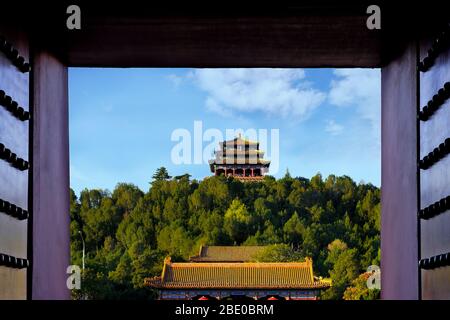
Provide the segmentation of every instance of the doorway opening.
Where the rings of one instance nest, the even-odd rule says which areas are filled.
[[[278,264],[287,270],[306,268],[311,261],[311,280],[318,290],[306,290],[306,284],[297,283],[298,297],[328,299],[375,299],[379,297],[379,280],[380,250],[381,110],[380,69],[270,69],[266,68],[212,69],[103,69],[69,68],[71,210],[71,263],[84,267],[81,290],[73,290],[73,298],[104,299],[158,299],[164,294],[163,282],[172,280],[163,270],[190,267],[190,288],[180,286],[172,295],[187,296],[217,296],[213,285],[199,294],[191,292],[209,276],[197,266],[222,269],[228,263],[250,288],[251,272],[233,264],[246,263],[257,264]],[[286,277],[280,273],[273,284],[282,283]],[[210,247],[211,260],[201,252]],[[241,248],[238,254],[232,252],[236,246]]]

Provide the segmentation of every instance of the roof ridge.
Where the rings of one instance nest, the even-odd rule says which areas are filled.
[[[170,267],[193,267],[197,268],[216,267],[269,267],[274,266],[281,267],[279,266],[290,267],[303,267],[308,268],[311,266],[309,262],[305,261],[303,262],[206,262],[202,263],[192,262],[174,262],[170,263]]]

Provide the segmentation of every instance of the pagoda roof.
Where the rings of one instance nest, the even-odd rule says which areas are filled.
[[[240,135],[239,136],[231,140],[224,141],[220,144],[231,145],[257,145],[260,143],[257,141],[255,141],[244,138]]]
[[[228,150],[216,150],[215,153],[217,154],[224,155],[222,154],[229,155],[243,155],[258,154],[263,155],[265,152],[261,150],[252,149],[244,150],[230,149],[226,149]]]
[[[261,165],[266,166],[270,165],[270,160],[247,158],[239,160],[234,158],[225,158],[227,157],[220,159],[215,159],[209,160],[209,162],[210,166],[215,165]]]
[[[266,246],[201,246],[199,252],[197,256],[190,257],[190,261],[195,262],[248,262],[253,261],[255,256],[261,252]]]
[[[264,289],[321,289],[330,287],[330,282],[318,280],[314,278],[312,270],[312,260],[307,258],[305,262],[263,263],[198,263],[192,262],[182,263],[172,263],[168,257],[164,263],[163,271],[161,277],[147,278],[144,283],[148,286],[163,289]]]

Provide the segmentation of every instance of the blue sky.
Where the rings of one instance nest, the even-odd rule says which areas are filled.
[[[319,172],[324,176],[331,174],[348,175],[358,182],[365,181],[380,186],[381,173],[380,126],[380,69],[105,69],[71,68],[69,72],[69,82],[71,187],[78,193],[85,188],[100,188],[112,190],[118,182],[131,182],[147,192],[152,175],[159,166],[167,167],[171,175],[190,174],[195,178],[202,179],[210,174],[208,164],[175,164],[171,156],[172,149],[179,142],[170,140],[175,129],[185,129],[193,135],[195,121],[202,121],[203,132],[209,129],[218,129],[225,135],[225,129],[268,129],[279,129],[279,169],[271,174],[277,177],[283,176],[288,168],[291,175],[309,178]]]

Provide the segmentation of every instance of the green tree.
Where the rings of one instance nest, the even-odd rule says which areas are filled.
[[[342,299],[344,291],[359,274],[359,266],[357,258],[357,249],[348,249],[344,243],[339,243],[335,241],[332,246],[329,247],[329,255],[327,259],[333,266],[329,273],[332,281],[332,287],[324,292],[322,298],[327,299]]]
[[[112,192],[99,189],[83,190],[78,198],[72,190],[70,196],[70,212],[71,254],[72,264],[81,265],[82,242],[80,231],[86,242],[86,269],[84,273],[82,290],[73,292],[75,298],[86,297],[93,299],[147,299],[155,297],[155,292],[143,286],[144,278],[160,275],[165,255],[171,255],[173,261],[186,261],[190,255],[197,253],[200,244],[217,245],[269,245],[268,251],[262,261],[299,261],[304,257],[312,257],[315,275],[332,278],[334,286],[321,297],[340,300],[343,296],[373,298],[373,291],[367,295],[358,293],[361,284],[355,280],[368,265],[380,263],[380,190],[371,184],[355,183],[350,177],[329,175],[325,180],[319,173],[310,179],[295,177],[289,174],[278,180],[268,175],[259,183],[242,183],[235,179],[222,176],[210,177],[201,181],[191,180],[188,174],[171,179],[166,168],[159,168],[154,176],[154,180],[146,193],[131,184],[119,183]]]
[[[273,244],[275,245],[270,245],[265,248],[254,257],[253,256],[254,261],[259,262],[297,262],[304,261],[304,257],[302,255],[299,251],[295,250],[290,246],[286,244]]]
[[[240,200],[236,199],[232,201],[230,206],[226,212],[224,218],[224,228],[232,240],[238,244],[242,243],[246,238],[247,238],[251,221],[251,216],[248,212],[246,207]]]
[[[177,257],[181,257],[188,260],[189,256],[198,248],[194,248],[194,239],[192,239],[187,231],[181,226],[174,222],[161,230],[157,238],[158,248],[164,251],[169,255]]]
[[[152,177],[153,180],[156,181],[162,181],[167,180],[171,178],[171,175],[170,177],[167,170],[165,167],[161,167],[157,169],[155,173]]]
[[[114,202],[120,213],[120,214],[125,215],[130,214],[131,212],[136,206],[138,202],[145,194],[136,186],[132,184],[119,183],[115,188],[112,194],[112,198]]]
[[[327,247],[328,251],[328,254],[326,262],[332,266],[336,263],[340,255],[347,250],[348,250],[348,247],[346,243],[339,239],[335,239],[334,241],[330,243]]]
[[[305,228],[298,215],[296,211],[291,217],[284,225],[283,230],[285,237],[285,241],[289,243],[296,245],[294,246],[299,246],[303,241],[303,236],[305,232]]]
[[[374,300],[380,298],[380,289],[369,289],[367,285],[367,281],[371,274],[369,271],[360,275],[352,281],[352,285],[346,288],[343,295],[343,300]]]

